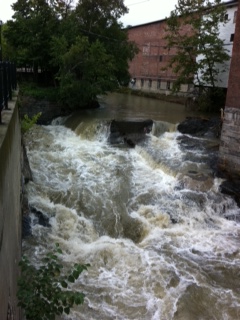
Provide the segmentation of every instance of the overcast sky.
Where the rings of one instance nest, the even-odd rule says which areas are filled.
[[[125,26],[130,25],[136,25],[140,24],[154,21],[166,18],[170,15],[170,11],[174,10],[176,3],[177,5],[177,0],[125,0],[125,5],[129,8],[129,13],[122,17],[121,21],[123,22]]]
[[[123,22],[124,26],[131,25],[133,26],[166,18],[170,15],[170,11],[174,10],[176,3],[177,5],[177,0],[125,0],[125,4],[129,9],[129,13],[121,18],[122,23]],[[0,0],[0,18],[4,23],[12,17],[13,13],[11,9],[11,4],[17,1],[15,0]]]
[[[173,10],[177,0],[125,0],[125,4],[129,9],[129,14],[123,16],[121,20],[125,26],[130,25],[135,25],[144,23],[158,20],[163,19],[169,15],[171,10]],[[4,23],[12,17],[13,13],[11,9],[11,4],[17,1],[15,0],[0,0],[0,18]]]

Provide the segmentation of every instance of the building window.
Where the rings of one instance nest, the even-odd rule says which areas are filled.
[[[237,11],[234,12],[233,23],[236,23]]]
[[[234,40],[234,34],[231,34],[230,38],[230,42],[233,42]]]
[[[151,88],[152,86],[152,79],[149,79],[148,83],[148,87]]]
[[[143,55],[149,55],[150,53],[150,43],[143,45]]]
[[[170,81],[167,81],[167,90],[171,90],[170,89],[171,84]]]
[[[157,82],[157,89],[160,89],[161,87],[161,79],[158,79]]]
[[[141,87],[144,87],[144,79],[141,79]]]
[[[159,57],[159,62],[162,62],[163,60],[163,56],[161,54]]]

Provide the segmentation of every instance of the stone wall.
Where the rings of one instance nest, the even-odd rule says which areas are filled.
[[[51,103],[50,101],[46,100],[39,100],[32,98],[34,97],[23,96],[19,96],[18,99],[19,111],[21,119],[24,115],[28,115],[31,118],[40,112],[41,112],[41,116],[39,119],[38,123],[46,125],[46,124],[50,124],[52,120],[53,119],[57,117],[67,115],[67,110],[55,103]]]
[[[221,142],[219,152],[219,165],[221,169],[226,171],[229,175],[235,177],[236,175],[240,178],[240,10],[238,6],[238,10],[236,20],[236,26],[235,30],[232,56],[229,77],[227,97],[226,101],[225,112],[221,136]]]
[[[8,320],[6,319],[16,320],[21,319],[20,311],[17,305],[17,300],[16,296],[17,290],[17,280],[19,271],[18,263],[21,255],[21,202],[20,198],[21,188],[21,137],[18,110],[16,106],[16,98],[8,104],[11,110],[2,112],[2,117],[3,123],[0,127],[0,320]]]
[[[221,136],[220,153],[220,166],[222,170],[226,171],[230,175],[234,176],[236,175],[240,177],[240,150],[239,146],[240,136],[240,109],[236,108],[226,108],[225,111],[224,119]]]

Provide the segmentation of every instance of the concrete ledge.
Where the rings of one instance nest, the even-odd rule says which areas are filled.
[[[3,110],[2,115],[3,124],[0,125],[0,319],[12,319],[16,320],[21,319],[19,308],[17,306],[17,282],[19,271],[18,263],[21,256],[21,203],[20,199],[21,187],[21,136],[18,109],[16,105],[17,98],[15,97],[9,104],[10,110]]]

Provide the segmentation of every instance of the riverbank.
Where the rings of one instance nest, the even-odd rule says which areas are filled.
[[[134,90],[128,87],[123,87],[116,91],[120,93],[135,95],[138,96],[143,97],[160,100],[163,101],[181,104],[184,105],[186,100],[186,98],[185,96],[181,96],[174,94],[169,94],[169,95],[153,92],[148,92],[140,90]]]

